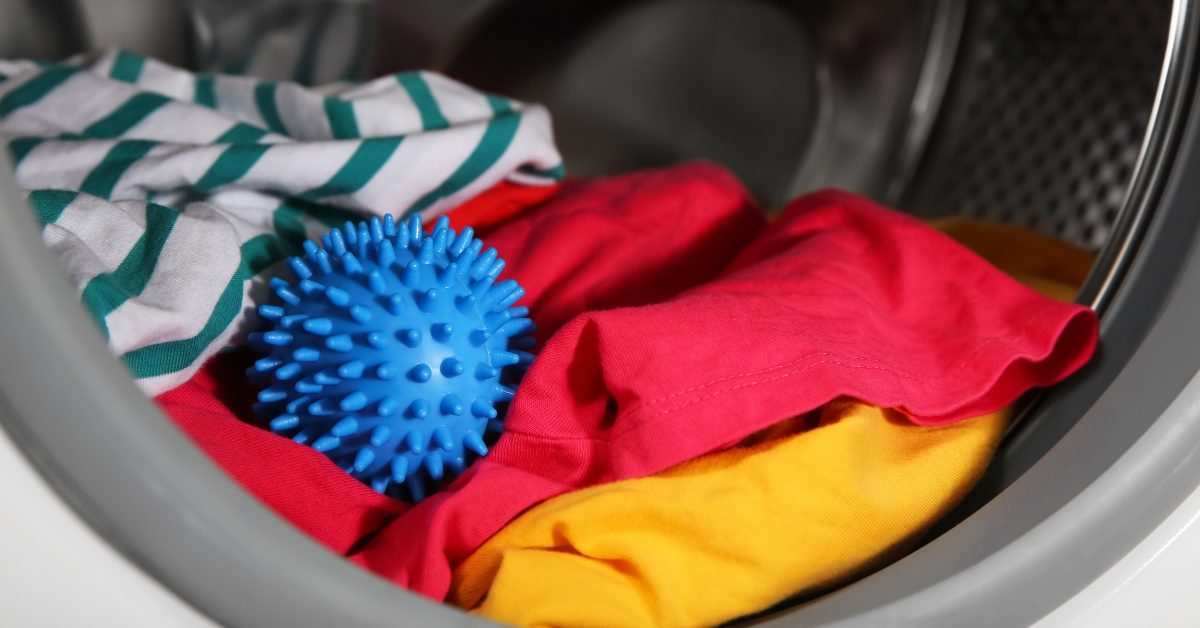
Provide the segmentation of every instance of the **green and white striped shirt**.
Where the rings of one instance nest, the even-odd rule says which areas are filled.
[[[242,336],[265,276],[276,262],[299,251],[302,241],[336,225],[368,215],[441,214],[503,180],[530,185],[550,185],[562,178],[561,159],[554,146],[549,116],[544,109],[485,94],[433,73],[407,73],[358,84],[316,89],[237,76],[194,74],[123,51],[111,51],[58,64],[0,61],[0,135],[8,141],[18,180],[43,228],[42,235],[110,345],[146,393],[154,396],[186,381],[209,355]]]

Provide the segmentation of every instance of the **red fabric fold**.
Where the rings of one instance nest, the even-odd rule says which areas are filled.
[[[506,431],[491,452],[446,490],[406,510],[372,494],[311,451],[251,426],[229,426],[232,415],[202,399],[206,382],[194,382],[159,399],[166,410],[225,468],[259,497],[330,547],[345,552],[348,538],[392,517],[352,558],[383,576],[435,599],[444,597],[453,567],[514,516],[537,502],[576,487],[650,474],[735,442],[784,418],[806,412],[842,395],[902,410],[919,423],[942,423],[994,412],[1030,388],[1058,382],[1087,361],[1096,345],[1096,317],[1086,308],[1051,301],[1021,286],[955,242],[910,218],[847,193],[828,191],[798,199],[766,229],[742,188],[721,170],[704,164],[596,181],[567,183],[555,198],[500,225],[487,239],[509,261],[508,272],[522,283],[545,345],[519,389],[506,420]],[[290,476],[287,491],[275,486]]]

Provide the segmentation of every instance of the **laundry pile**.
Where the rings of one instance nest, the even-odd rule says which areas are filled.
[[[0,64],[0,132],[8,138],[47,241],[119,355],[174,422],[249,492],[325,546],[401,586],[497,620],[521,624],[682,625],[719,623],[843,581],[898,553],[952,507],[978,479],[1005,427],[1008,406],[1026,391],[1059,382],[1088,361],[1098,340],[1095,314],[1067,301],[1089,261],[1086,254],[1025,233],[958,221],[929,225],[846,192],[826,191],[799,198],[769,222],[738,182],[717,166],[697,164],[563,184],[544,110],[476,93],[430,74],[389,77],[326,95],[289,84],[192,75],[138,59],[139,73],[123,68],[133,56],[112,52],[87,65]],[[414,505],[384,497],[344,473],[319,452],[262,429],[251,409],[253,394],[242,373],[254,356],[239,347],[207,359],[216,349],[237,344],[236,328],[255,324],[240,313],[260,297],[254,281],[333,216],[447,212],[456,229],[471,224],[509,263],[505,275],[519,278],[538,331],[539,351],[505,417],[505,431],[490,452],[444,490]],[[191,341],[165,372],[140,370],[145,348]],[[233,312],[206,336],[195,330],[212,324],[214,305],[189,294],[232,291]],[[1050,262],[1032,266],[1009,252],[1036,245]],[[251,139],[219,140],[241,124],[262,134]],[[257,152],[255,160],[219,165],[226,156]],[[264,237],[268,253],[247,252],[247,242]],[[95,106],[66,107],[90,89]],[[147,113],[134,106],[138,100],[164,101]],[[980,248],[988,261],[955,240]]]

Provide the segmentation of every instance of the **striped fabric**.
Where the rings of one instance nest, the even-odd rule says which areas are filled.
[[[236,76],[193,74],[127,52],[113,51],[56,65],[0,61],[0,135],[8,141],[18,180],[41,224],[44,241],[62,265],[110,347],[148,394],[155,395],[186,381],[208,356],[241,336],[252,303],[275,262],[299,250],[302,241],[342,222],[372,214],[442,213],[501,181],[547,186],[563,176],[546,110],[478,92],[433,73],[412,73],[321,90]]]

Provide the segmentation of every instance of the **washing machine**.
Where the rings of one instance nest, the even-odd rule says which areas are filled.
[[[768,209],[816,187],[841,186],[922,216],[969,215],[1032,228],[1094,250],[1098,259],[1078,298],[1101,314],[1100,351],[1080,373],[1053,389],[1028,395],[983,480],[959,507],[926,536],[848,584],[786,602],[738,623],[815,626],[1200,626],[1200,598],[1191,589],[1200,553],[1200,106],[1196,73],[1200,2],[1179,0],[619,0],[568,3],[545,0],[3,0],[0,4],[0,57],[58,58],[114,44],[194,69],[290,78],[307,58],[306,80],[347,80],[412,68],[434,68],[477,87],[549,105],[570,174],[584,177],[707,157],[732,169]],[[397,588],[326,551],[242,491],[165,419],[109,354],[43,246],[6,163],[0,170],[0,607],[4,625],[384,626],[475,625],[480,620]]]

